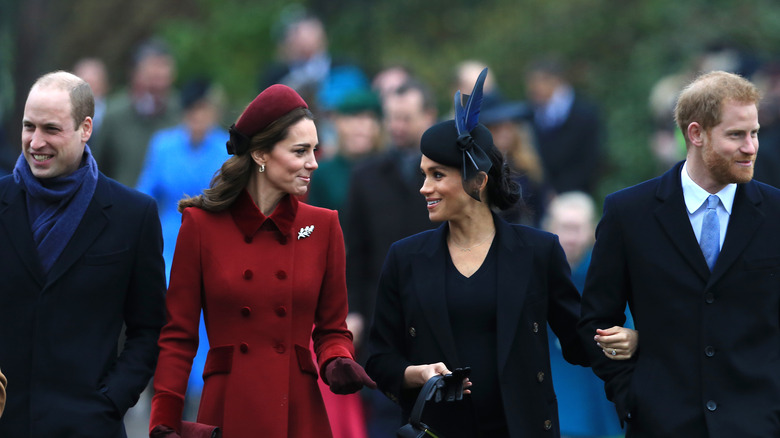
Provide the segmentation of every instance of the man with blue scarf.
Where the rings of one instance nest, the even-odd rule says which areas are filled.
[[[74,75],[60,71],[44,75],[35,82],[28,95],[23,117],[22,150],[12,174],[0,179],[0,366],[8,380],[6,407],[0,422],[1,437],[127,437],[121,417],[136,401],[153,373],[158,351],[156,343],[164,318],[165,281],[161,231],[155,202],[147,196],[127,188],[101,174],[87,144],[93,128],[94,98],[88,84]],[[118,345],[123,324],[126,328],[123,345]]]

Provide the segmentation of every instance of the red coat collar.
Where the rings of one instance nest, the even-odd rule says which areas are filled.
[[[271,215],[266,217],[258,208],[249,194],[246,190],[242,190],[230,209],[232,217],[237,226],[244,236],[250,238],[260,229],[264,227],[267,229],[277,229],[284,237],[289,237],[292,231],[292,227],[297,211],[299,202],[296,197],[289,195],[285,195],[280,201]]]

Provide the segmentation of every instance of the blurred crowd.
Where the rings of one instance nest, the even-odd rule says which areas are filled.
[[[314,112],[320,140],[318,164],[306,202],[338,211],[347,246],[347,275],[350,310],[348,321],[360,359],[366,359],[364,344],[372,316],[378,276],[390,245],[401,238],[437,226],[429,221],[421,188],[419,141],[424,131],[439,120],[452,116],[437,109],[437,98],[411,65],[390,65],[371,73],[355,61],[330,53],[325,26],[318,18],[304,13],[287,19],[279,45],[279,58],[259,73],[257,91],[277,82],[291,86],[302,95]],[[96,98],[93,139],[89,143],[101,171],[122,183],[146,193],[157,199],[164,238],[164,256],[168,276],[181,218],[176,206],[183,195],[195,196],[205,189],[227,155],[225,145],[228,137],[224,95],[219,84],[204,76],[178,81],[174,56],[163,41],[153,40],[142,43],[134,53],[129,84],[112,83],[106,66],[99,58],[85,58],[66,68],[89,83]],[[501,213],[507,221],[545,229],[559,235],[577,287],[582,288],[599,215],[594,200],[608,157],[601,107],[571,85],[567,61],[551,54],[532,61],[523,75],[526,100],[513,100],[505,96],[491,69],[488,75],[480,120],[492,133],[496,146],[504,153],[522,190],[522,201],[516,208]],[[659,79],[647,97],[655,128],[648,143],[660,173],[685,157],[685,146],[674,126],[672,111],[679,90],[699,72],[717,69],[739,73],[759,83],[765,94],[761,109],[761,152],[755,166],[756,179],[780,187],[780,62],[759,65],[729,47],[719,46],[707,50],[684,70]],[[601,383],[589,370],[564,363],[553,335],[549,338],[563,435],[571,437],[621,436],[615,411],[605,397]],[[375,390],[351,396],[337,396],[324,391],[335,437],[392,437],[401,420],[399,408]],[[201,342],[189,382],[185,418],[194,419],[197,412],[202,373],[208,341],[201,326]],[[485,63],[473,58],[452,66],[451,91],[469,92]],[[149,394],[126,415],[130,436],[148,436]],[[17,149],[8,147],[0,162],[0,174],[9,174]]]

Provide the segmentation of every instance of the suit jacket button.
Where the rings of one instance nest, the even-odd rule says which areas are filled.
[[[715,348],[712,346],[706,346],[704,352],[705,350],[705,355],[708,357],[713,357],[715,354]]]
[[[711,400],[709,400],[708,402],[707,400],[706,407],[707,409],[712,412],[716,410],[717,408],[717,404],[715,401]]]
[[[278,306],[275,311],[276,315],[280,317],[284,317],[286,314],[286,308],[283,306]]]
[[[242,316],[246,317],[250,316],[251,312],[251,308],[247,307],[243,307],[241,310],[241,312]]]
[[[539,330],[539,324],[536,322],[534,322],[532,327],[532,331],[535,333],[537,333]]]
[[[253,271],[249,269],[245,269],[243,273],[243,277],[244,279],[249,280],[253,277]]]
[[[280,343],[275,346],[276,353],[282,354],[284,353],[286,349],[284,345]]]
[[[711,304],[714,303],[715,300],[714,295],[712,292],[707,292],[705,295],[705,301],[707,304]]]
[[[287,278],[287,275],[285,271],[283,270],[278,270],[275,275],[278,279],[283,280]]]
[[[545,375],[544,372],[538,372],[537,375],[537,379],[539,383],[542,383],[544,380]]]
[[[246,236],[245,235],[244,240],[247,244],[251,243],[253,239],[252,236]]]
[[[411,337],[416,337],[416,331],[415,327],[410,327],[409,329],[409,333]]]
[[[550,420],[545,420],[544,425],[544,429],[546,430],[550,430],[552,427],[552,421]]]
[[[240,346],[240,351],[243,353],[247,353],[249,349],[249,347],[247,343],[241,343]]]
[[[286,236],[280,236],[278,239],[279,244],[284,245],[286,245],[288,241],[288,240]]]

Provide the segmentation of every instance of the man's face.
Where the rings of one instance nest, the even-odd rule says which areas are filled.
[[[552,97],[555,91],[561,84],[560,80],[554,76],[540,71],[530,72],[526,79],[526,86],[529,99],[536,105],[546,105]]]
[[[134,85],[137,92],[144,93],[148,93],[160,100],[166,97],[173,83],[175,73],[173,60],[169,57],[164,55],[154,55],[146,58],[140,62],[134,74]]]
[[[29,93],[24,112],[22,136],[22,152],[35,177],[43,179],[68,175],[78,169],[81,163],[84,147],[92,132],[92,120],[89,116],[75,128],[72,113],[72,107],[68,91],[53,87],[43,88],[36,86]]]
[[[393,146],[404,149],[418,148],[422,134],[434,123],[434,117],[431,112],[423,110],[423,96],[419,91],[411,90],[403,94],[390,95],[386,99],[384,105],[384,121]]]
[[[578,262],[593,242],[594,229],[588,211],[582,209],[576,206],[563,206],[559,205],[551,214],[550,232],[558,235],[560,244],[570,263]]]
[[[721,188],[730,183],[746,183],[752,179],[755,161],[759,145],[758,138],[759,125],[757,108],[755,104],[745,104],[728,101],[723,104],[722,121],[703,136],[702,159],[709,177],[716,186]]]

